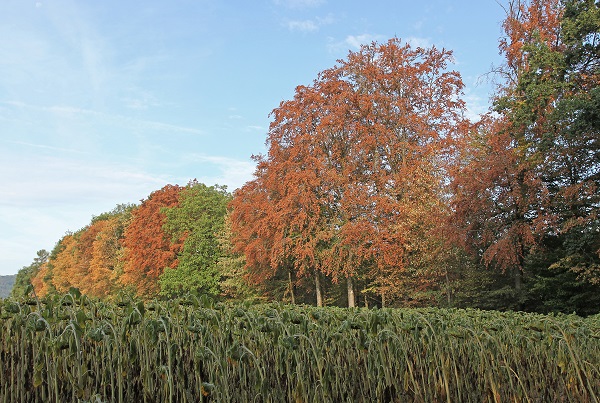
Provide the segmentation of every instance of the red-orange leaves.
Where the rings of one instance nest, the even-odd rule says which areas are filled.
[[[543,43],[556,50],[563,46],[559,40],[563,8],[560,0],[510,0],[505,10],[507,15],[503,23],[503,28],[506,36],[500,39],[499,50],[505,55],[507,70],[503,71],[508,81],[508,88],[501,88],[502,92],[515,86],[520,75],[528,71],[530,67],[529,59],[532,49],[527,47],[537,43]]]
[[[392,270],[399,273],[412,264],[407,252],[418,239],[430,236],[429,231],[440,221],[443,210],[439,201],[443,194],[444,154],[460,125],[463,106],[460,96],[462,84],[458,73],[445,71],[452,54],[444,50],[413,48],[393,39],[386,43],[363,46],[359,52],[353,52],[337,66],[322,72],[312,85],[297,87],[294,99],[284,102],[272,112],[273,119],[267,139],[268,155],[260,158],[255,180],[236,192],[233,203],[232,228],[236,247],[246,252],[248,266],[252,272],[262,268],[276,268],[291,262],[300,276],[317,270],[335,279],[368,275],[376,282],[377,277]]]
[[[122,284],[134,286],[141,297],[150,297],[155,295],[159,292],[158,279],[166,267],[174,268],[177,263],[177,255],[181,249],[182,241],[172,243],[163,230],[165,215],[161,212],[161,208],[177,206],[179,195],[182,188],[176,185],[168,185],[159,190],[154,192],[137,208],[132,213],[132,218],[124,233],[125,261],[123,275],[120,280]]]

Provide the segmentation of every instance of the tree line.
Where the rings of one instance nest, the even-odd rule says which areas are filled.
[[[600,3],[593,0],[511,0],[505,5],[504,33],[498,44],[505,61],[493,71],[497,84],[490,110],[476,122],[467,120],[461,75],[449,68],[453,53],[447,49],[414,47],[397,39],[365,45],[322,73],[309,85],[297,87],[293,99],[285,101],[272,111],[265,155],[254,156],[257,165],[253,179],[231,194],[222,186],[209,186],[193,181],[185,186],[167,185],[136,205],[124,205],[95,218],[82,230],[64,235],[50,254],[41,250],[32,265],[20,271],[13,293],[30,280],[39,294],[67,291],[72,285],[93,296],[106,297],[125,290],[146,298],[192,292],[224,298],[285,300],[290,302],[356,306],[455,306],[588,314],[600,311],[600,227],[599,223],[600,147]]]

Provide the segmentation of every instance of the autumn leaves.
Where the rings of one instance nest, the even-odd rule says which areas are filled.
[[[469,300],[478,289],[463,290],[466,278],[477,278],[499,290],[507,286],[506,281],[483,274],[488,267],[509,275],[515,299],[497,308],[547,309],[523,291],[528,287],[538,293],[556,294],[543,279],[578,273],[556,282],[571,281],[574,290],[600,283],[598,223],[600,175],[597,109],[600,104],[598,42],[600,14],[594,1],[509,1],[500,48],[507,61],[498,70],[501,83],[493,98],[494,110],[475,123],[467,121],[462,96],[463,83],[458,73],[447,68],[453,56],[448,50],[413,48],[397,39],[366,45],[320,74],[311,85],[297,87],[295,96],[273,109],[267,139],[268,153],[256,157],[255,177],[231,195],[218,186],[210,187],[194,182],[185,187],[169,185],[149,196],[141,205],[95,221],[83,231],[65,237],[33,280],[38,291],[66,291],[70,285],[99,296],[130,286],[140,296],[171,295],[191,290],[216,295],[247,289],[246,281],[268,294],[285,280],[285,297],[294,302],[296,287],[304,287],[304,295],[322,303],[325,284],[347,283],[347,304],[353,306],[359,296],[363,304],[425,305],[439,302],[443,295],[449,304],[462,290]]]
[[[296,276],[328,276],[334,279],[362,279],[372,291],[394,295],[403,292],[407,283],[432,280],[420,262],[434,260],[441,234],[436,232],[446,213],[443,203],[447,154],[463,121],[464,105],[459,99],[462,83],[457,73],[445,70],[452,53],[444,50],[413,48],[394,39],[384,44],[372,44],[349,56],[337,66],[321,73],[310,87],[297,87],[295,98],[285,102],[272,112],[273,120],[267,137],[268,155],[257,157],[258,168],[254,179],[236,192],[232,205],[232,229],[237,250],[244,253],[256,281],[267,279],[283,268],[294,271]]]
[[[164,297],[189,292],[199,292],[217,296],[222,275],[215,267],[221,255],[217,235],[223,230],[226,208],[230,196],[223,187],[205,185],[192,180],[187,186],[168,185],[152,193],[138,206],[119,206],[114,210],[93,219],[91,224],[74,233],[67,234],[58,242],[48,261],[43,264],[32,279],[37,293],[41,295],[56,291],[63,293],[74,287],[91,296],[105,298],[124,290],[132,292],[145,299],[156,298],[160,292]]]

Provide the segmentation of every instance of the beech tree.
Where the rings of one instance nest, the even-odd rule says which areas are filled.
[[[179,195],[182,189],[179,185],[166,185],[161,189],[154,192],[146,199],[142,201],[141,205],[132,211],[131,221],[125,230],[123,242],[124,248],[124,261],[123,274],[120,278],[120,283],[125,286],[133,286],[140,297],[149,298],[155,296],[159,293],[159,287],[158,280],[165,268],[173,268],[177,266],[177,256],[181,249],[184,239],[177,239],[173,242],[163,228],[166,218],[163,208],[176,206],[179,202]]]
[[[51,284],[48,280],[51,275],[51,271],[49,267],[49,263],[48,261],[40,265],[39,269],[36,275],[31,278],[31,283],[34,289],[37,296],[43,296],[55,291]]]
[[[39,281],[48,283],[59,292],[65,293],[72,287],[78,288],[84,293],[92,295],[96,295],[93,291],[97,279],[93,274],[91,267],[96,242],[96,238],[103,230],[106,224],[105,220],[96,221],[74,233],[67,233],[59,242],[48,262],[51,272],[37,275],[42,277]]]
[[[68,291],[70,287],[79,287],[84,273],[81,273],[81,259],[78,247],[77,233],[68,233],[62,238],[57,247],[58,251],[52,256],[50,261],[52,272],[51,281],[53,285],[59,293],[64,293]]]
[[[451,227],[456,225],[457,231],[453,233],[461,238],[462,244],[468,250],[479,257],[486,266],[509,272],[514,276],[514,286],[517,293],[521,291],[525,257],[529,249],[535,245],[534,222],[537,217],[537,200],[535,196],[540,184],[533,168],[524,156],[523,149],[515,146],[509,127],[503,120],[489,117],[485,117],[473,130],[471,136],[465,138],[467,145],[461,150],[452,185],[453,189],[453,210],[455,215],[451,219]]]
[[[38,259],[46,256],[47,260],[34,275],[32,282],[37,293],[42,294],[53,291],[66,292],[72,287],[78,288],[83,293],[98,297],[107,297],[117,288],[116,281],[122,272],[122,234],[127,223],[132,206],[126,205],[120,205],[111,211],[92,218],[91,223],[74,233],[69,232],[59,241],[51,254],[41,255],[38,251]]]
[[[277,269],[293,267],[295,276],[314,275],[319,305],[319,275],[347,281],[348,305],[355,306],[354,280],[367,277],[377,292],[397,297],[406,293],[407,280],[417,278],[422,283],[436,277],[435,271],[425,273],[419,257],[427,248],[423,247],[445,214],[443,206],[445,153],[462,125],[463,103],[460,99],[462,82],[458,73],[445,70],[452,54],[446,50],[415,48],[393,39],[384,44],[372,43],[349,55],[336,66],[321,73],[311,86],[298,86],[294,99],[284,102],[274,110],[267,141],[269,155],[257,157],[256,179],[236,192],[233,203],[232,224],[235,245],[246,252],[250,272],[261,272],[268,278]],[[252,205],[260,211],[250,212]]]
[[[600,6],[595,1],[579,0],[525,1],[513,0],[506,7],[507,16],[503,24],[505,35],[499,46],[507,61],[499,71],[504,79],[494,100],[494,114],[485,117],[465,143],[454,181],[456,222],[462,224],[463,240],[474,248],[486,264],[514,273],[515,288],[521,307],[523,300],[521,279],[529,260],[533,268],[546,265],[545,270],[566,269],[578,271],[582,277],[594,281],[599,266],[598,207],[599,198],[598,103]],[[541,259],[541,254],[554,257]]]
[[[227,206],[230,196],[225,187],[219,186],[207,186],[196,181],[192,181],[180,191],[179,202],[176,206],[161,209],[167,218],[163,228],[171,237],[171,241],[176,244],[180,239],[185,239],[179,253],[177,267],[167,267],[159,277],[160,293],[166,296],[179,295],[186,292],[194,292],[216,296],[220,293],[219,287],[221,276],[217,264],[220,254],[218,235],[223,229]]]

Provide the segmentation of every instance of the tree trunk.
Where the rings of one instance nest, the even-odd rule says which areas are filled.
[[[295,301],[294,286],[292,280],[292,275],[291,270],[289,271],[288,272],[289,286],[289,290],[291,299],[291,303],[295,305]]]
[[[365,308],[369,308],[368,295],[366,287],[366,283],[365,286],[364,290],[363,288],[364,304]]]
[[[515,270],[515,288],[516,292],[520,294],[520,293],[522,290],[522,273],[521,269],[517,267]]]
[[[315,278],[316,298],[316,303],[318,307],[322,307],[323,306],[323,302],[321,290],[320,278],[319,274],[316,270],[315,273]]]
[[[452,302],[451,288],[450,283],[448,272],[447,269],[445,275],[446,282],[446,286],[447,298],[448,306],[450,306]]]
[[[384,308],[386,304],[385,296],[385,292],[383,291],[381,291],[381,307]]]
[[[348,307],[353,308],[351,307],[355,307],[355,298],[352,280],[350,276],[348,276],[347,279],[347,283],[348,303]]]
[[[523,274],[522,269],[522,265],[520,265],[514,268],[514,278],[515,284],[514,282],[516,296],[517,300],[516,303],[516,307],[519,311],[523,309],[523,282],[522,278]]]

